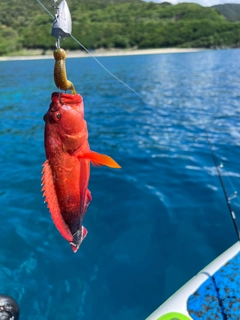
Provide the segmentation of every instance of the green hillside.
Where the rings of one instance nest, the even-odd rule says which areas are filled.
[[[232,22],[236,21],[240,21],[240,4],[224,4],[222,5],[218,5],[212,6],[212,8],[218,10],[228,21],[232,21]]]
[[[149,3],[138,0],[68,0],[73,22],[73,35],[83,43],[88,49],[105,48],[151,48],[174,47],[204,47],[208,48],[221,47],[240,47],[240,23],[233,23],[228,21],[217,10],[191,3],[183,3],[176,5],[171,5],[167,3],[159,4],[151,2]],[[54,48],[55,40],[51,35],[52,18],[46,13],[36,0],[0,0],[0,55],[6,55],[13,54],[22,49],[40,49],[45,50]],[[68,49],[81,49],[71,38],[64,41],[64,47]],[[52,6],[53,1],[42,0],[43,4],[54,14]]]

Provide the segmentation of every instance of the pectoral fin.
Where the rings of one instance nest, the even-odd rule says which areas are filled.
[[[98,166],[104,165],[113,168],[121,168],[118,164],[117,162],[116,162],[110,157],[106,155],[97,153],[98,152],[88,151],[90,152],[83,153],[78,157],[88,159],[92,162],[93,165]]]
[[[46,201],[53,220],[56,227],[64,238],[68,241],[71,242],[73,238],[73,237],[67,225],[63,219],[61,213],[59,206],[57,197],[54,185],[52,171],[50,166],[48,160],[46,160],[43,165],[42,176],[42,185],[43,196],[45,196],[45,201]]]

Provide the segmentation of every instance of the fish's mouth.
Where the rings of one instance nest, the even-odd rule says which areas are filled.
[[[55,112],[59,111],[60,107],[58,103],[51,103],[50,107],[48,111],[49,112]]]
[[[54,116],[58,111],[59,113],[59,111],[61,107],[58,102],[55,102],[51,103],[49,108],[47,112],[43,117],[43,119],[45,122],[46,124],[49,121],[54,120],[54,122],[58,121],[61,119],[59,118]],[[60,116],[61,118],[61,115]]]

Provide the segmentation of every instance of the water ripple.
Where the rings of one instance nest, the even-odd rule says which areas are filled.
[[[92,59],[68,59],[68,75],[84,98],[86,119],[88,126],[91,149],[111,156],[123,166],[120,171],[103,168],[92,168],[90,184],[93,200],[84,221],[89,233],[78,253],[73,255],[68,244],[59,234],[42,199],[40,183],[41,167],[45,157],[43,147],[43,116],[49,106],[51,92],[55,90],[52,77],[53,60],[27,61],[0,62],[1,84],[0,128],[1,146],[0,210],[1,220],[0,231],[1,292],[12,294],[20,302],[23,319],[103,319],[128,320],[143,319],[180,286],[236,240],[232,225],[206,137],[206,129],[219,162],[223,163],[222,174],[229,195],[240,190],[239,158],[240,154],[240,101],[239,88],[240,70],[235,66],[240,64],[240,50],[227,50],[195,53],[99,58],[109,69],[143,96],[146,104],[111,78]],[[238,197],[231,202],[237,215],[240,205]]]

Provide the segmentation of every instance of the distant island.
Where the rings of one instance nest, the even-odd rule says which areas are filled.
[[[167,2],[160,3],[146,2],[139,0],[67,0],[72,15],[73,29],[73,35],[85,46],[90,50],[103,48],[108,49],[114,48],[125,49],[133,48],[138,49],[161,48],[235,48],[240,47],[240,4],[228,4],[209,7],[205,7],[192,3],[184,3],[173,5]],[[55,48],[55,40],[50,34],[53,20],[43,9],[36,0],[0,0],[0,56],[24,54],[28,50],[41,50],[42,54]],[[79,50],[80,46],[71,39],[65,39],[64,48],[71,50]],[[54,9],[50,6],[53,1],[42,0],[43,4],[54,14]]]

